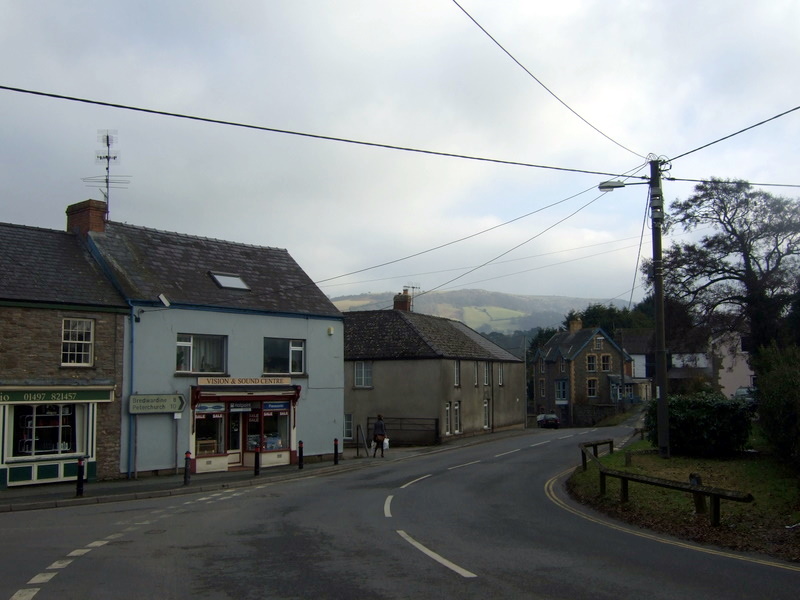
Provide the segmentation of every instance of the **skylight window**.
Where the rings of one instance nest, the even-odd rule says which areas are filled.
[[[214,281],[219,287],[229,289],[250,290],[250,288],[239,275],[227,273],[208,272]]]

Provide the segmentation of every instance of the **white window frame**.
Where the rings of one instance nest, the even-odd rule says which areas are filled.
[[[586,359],[586,368],[588,372],[597,372],[597,355],[593,354],[587,354]]]
[[[483,428],[488,430],[491,426],[490,417],[490,407],[488,399],[484,399],[483,404]]]
[[[445,402],[445,435],[452,435],[451,424],[451,402]]]
[[[609,354],[604,354],[600,356],[600,368],[602,372],[611,372],[613,365],[612,356]]]
[[[484,364],[484,370],[483,385],[486,386],[490,384],[490,372],[491,366],[490,368],[491,363],[489,361],[485,361]]]
[[[73,367],[94,366],[94,355],[95,323],[93,319],[64,318],[62,324],[61,365]]]
[[[545,395],[546,386],[544,377],[539,379],[540,395],[541,397],[545,397],[546,393]]]
[[[560,380],[556,380],[555,385],[555,400],[567,400],[567,380],[562,379]]]
[[[354,366],[354,387],[365,388],[369,388],[373,387],[372,368],[372,362],[366,361],[355,361]]]
[[[498,386],[503,386],[504,384],[504,364],[502,363],[498,363]]]
[[[345,413],[343,423],[343,431],[342,435],[343,439],[353,440],[353,417],[352,413]]]
[[[479,363],[478,361],[474,361],[474,386],[478,388],[479,382]]]
[[[187,333],[178,333],[176,344],[176,353],[182,350],[188,353],[188,360],[183,361],[185,365],[188,365],[188,369],[179,369],[176,356],[176,372],[181,373],[223,373],[227,372],[227,337],[219,335],[193,334]],[[222,364],[220,370],[208,370],[203,368],[201,363],[197,369],[194,364],[197,343],[202,341],[218,341],[221,345],[220,351]]]
[[[461,433],[461,421],[460,402],[456,400],[453,404],[453,430],[455,434]]]
[[[454,387],[461,387],[461,364],[460,360],[454,360]]]
[[[594,343],[594,349],[597,350],[602,350],[604,345],[603,342],[604,342],[604,338],[600,336],[599,336],[595,338]]]
[[[597,378],[587,378],[587,398],[597,398],[599,391],[599,382]],[[594,388],[594,393],[592,393],[592,388]]]
[[[305,340],[300,339],[269,337],[264,337],[264,345],[269,340],[275,340],[288,343],[286,347],[288,354],[286,358],[288,359],[288,371],[267,370],[266,350],[262,348],[263,356],[263,373],[266,375],[270,374],[291,375],[300,375],[305,373],[306,366],[305,363]],[[295,368],[294,365],[299,362],[299,369]]]

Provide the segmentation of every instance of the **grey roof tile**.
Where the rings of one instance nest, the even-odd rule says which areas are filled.
[[[444,318],[397,310],[381,310],[377,311],[354,311],[344,313],[344,348],[345,360],[423,359],[438,358],[511,362],[522,362],[516,357],[460,322]]]
[[[80,240],[75,234],[53,230],[5,223],[0,223],[0,300],[68,304],[122,308],[127,307],[126,303],[103,274]]]
[[[294,260],[285,249],[257,246],[157,230],[108,221],[104,232],[90,232],[90,239],[109,266],[112,276],[126,297],[135,302],[157,302],[161,293],[174,305],[199,306],[250,311],[335,317],[341,317],[341,313]],[[237,275],[250,287],[249,291],[219,287],[210,276],[211,271]]]

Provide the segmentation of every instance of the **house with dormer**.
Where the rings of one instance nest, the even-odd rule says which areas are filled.
[[[390,310],[344,312],[345,440],[357,442],[360,430],[367,439],[376,415],[382,414],[389,430],[389,437],[399,443],[433,443],[505,429],[525,427],[526,416],[525,363],[459,321],[411,312],[411,296],[405,291],[394,298],[394,308]],[[412,437],[417,432],[403,426],[411,421],[432,423],[432,436],[420,438]]]
[[[563,425],[590,426],[616,412],[624,401],[632,379],[632,362],[630,357],[601,327],[583,328],[580,319],[570,320],[568,330],[556,333],[534,354],[532,366],[533,396],[539,413],[554,413],[558,415]]]
[[[78,236],[68,232],[4,223],[0,227],[0,488],[75,480],[80,462],[86,479],[112,479],[119,476],[120,434],[122,407],[125,324],[129,311],[128,304],[106,278]]]
[[[81,238],[99,267],[126,302],[124,385],[121,395],[119,471],[127,476],[183,469],[187,455],[194,473],[290,464],[297,461],[300,442],[307,457],[332,454],[334,439],[341,436],[343,405],[343,316],[285,250],[157,230],[108,220],[106,203],[89,199],[67,208],[68,230]]]

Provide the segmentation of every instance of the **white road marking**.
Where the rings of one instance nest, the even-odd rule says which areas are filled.
[[[429,477],[431,477],[431,473],[423,476],[409,482],[400,487],[400,489],[404,489],[415,483],[416,483]]]
[[[48,565],[47,569],[60,569],[65,568],[74,561],[68,560],[64,559],[66,560],[60,560],[53,562],[49,567]]]
[[[593,431],[587,430],[588,431],[583,431],[578,433],[578,435],[584,435],[589,433]]]
[[[546,440],[548,441],[539,442],[531,445],[530,447],[534,447],[539,446],[550,443],[552,441],[550,440]]]
[[[393,499],[393,495],[389,495],[386,499],[384,505],[384,513],[385,517],[390,518],[392,517],[390,507],[392,499]]]
[[[18,590],[9,600],[29,600],[34,597],[41,588],[30,588]]]
[[[452,570],[463,577],[468,578],[472,578],[477,577],[477,575],[455,564],[429,549],[415,540],[405,532],[401,530],[397,530],[397,533],[404,539],[413,546],[440,564]]]
[[[83,556],[91,551],[91,548],[85,548],[81,549],[78,549],[74,550],[66,556],[73,557]]]
[[[41,584],[49,582],[51,579],[57,575],[57,572],[44,572],[38,574],[26,583],[30,584],[28,585],[35,584]]]
[[[574,434],[570,434],[570,435],[563,436],[558,438],[560,440],[566,439],[570,438],[574,436]]]
[[[520,449],[517,449],[513,450],[499,454],[497,454],[494,456],[495,458],[500,457],[514,453],[520,451]]]
[[[471,462],[458,465],[451,467],[448,468],[448,470],[452,470],[468,466],[482,462],[480,460],[476,460]]]
[[[117,539],[123,536],[123,534],[121,533],[116,533],[108,536],[104,539],[111,540]]]
[[[95,541],[90,543],[85,547],[90,548],[94,548],[101,547],[107,544],[109,542],[105,540],[98,540],[100,541]]]

